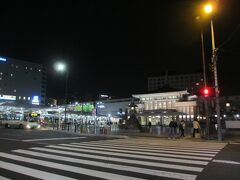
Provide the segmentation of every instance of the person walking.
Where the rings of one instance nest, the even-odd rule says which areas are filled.
[[[184,133],[185,127],[185,123],[183,119],[180,123],[179,128],[179,129],[181,133],[180,137],[185,137]]]
[[[169,130],[169,139],[175,139],[176,133],[177,123],[174,118],[170,121],[169,126],[170,129]]]
[[[201,130],[200,125],[197,119],[194,119],[193,124],[193,137],[195,137],[197,132],[198,134],[199,132],[200,128]]]

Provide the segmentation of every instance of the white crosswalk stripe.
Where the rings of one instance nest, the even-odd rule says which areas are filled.
[[[0,152],[0,168],[28,176],[41,179],[81,179],[81,176],[89,176],[97,178],[110,179],[117,179],[122,180],[127,179],[131,180],[150,179],[168,178],[179,179],[187,179],[191,180],[196,179],[198,174],[201,173],[204,168],[226,144],[222,143],[217,143],[177,141],[170,141],[150,139],[140,139],[130,138],[128,139],[119,139],[95,141],[76,143],[54,145],[50,145],[43,147],[34,147],[27,149],[20,149],[14,150],[10,153]],[[64,173],[58,174],[55,170],[63,172],[68,172],[68,176]],[[0,177],[7,179],[11,177],[4,177],[4,174],[0,174]]]

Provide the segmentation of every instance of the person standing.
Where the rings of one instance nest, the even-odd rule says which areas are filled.
[[[200,127],[200,125],[197,119],[194,119],[193,124],[193,137],[195,137],[195,134],[198,133],[199,133]]]
[[[184,133],[185,127],[185,123],[183,119],[180,123],[179,128],[179,129],[181,133],[180,137],[185,137]]]

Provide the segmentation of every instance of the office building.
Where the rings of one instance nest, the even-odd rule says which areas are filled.
[[[34,63],[20,60],[11,58],[0,57],[0,102],[14,102],[17,104],[33,104],[37,105],[45,103],[46,91],[46,68],[41,64]]]
[[[148,80],[148,91],[152,91],[161,89],[162,88],[167,85],[168,86],[177,90],[186,90],[192,87],[197,83],[201,82],[203,78],[203,77],[202,73],[196,73],[194,74],[184,74],[172,75],[168,75],[153,77],[149,77]]]

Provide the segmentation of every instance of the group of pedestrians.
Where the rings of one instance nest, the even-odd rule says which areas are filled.
[[[183,137],[185,137],[185,129],[186,125],[184,121],[185,120],[181,120],[179,124],[177,122],[174,117],[173,119],[172,117],[172,119],[169,124],[169,139],[175,139],[177,134],[177,128],[179,127],[180,134],[180,138]],[[200,125],[197,119],[194,119],[193,124],[193,135],[191,136],[196,137],[197,134],[199,137],[200,130]]]

